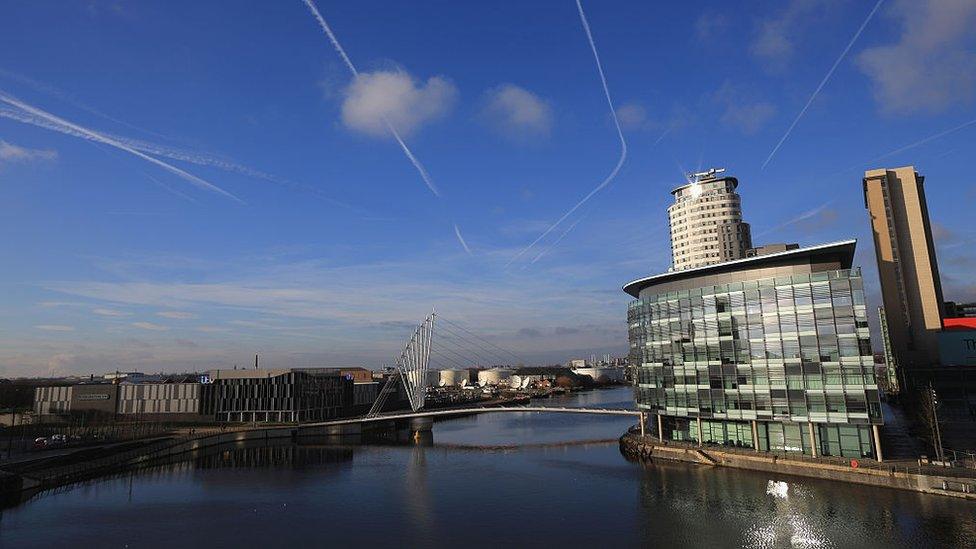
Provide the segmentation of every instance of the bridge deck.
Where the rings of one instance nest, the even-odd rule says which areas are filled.
[[[363,417],[312,423],[302,423],[305,427],[342,425],[392,420],[428,417],[440,417],[456,415],[466,415],[484,413],[509,412],[536,412],[589,414],[640,417],[641,412],[636,410],[601,408],[546,407],[542,406],[522,406],[516,407],[507,406],[503,407],[487,407],[461,408],[400,413],[393,413],[383,414],[371,417]]]

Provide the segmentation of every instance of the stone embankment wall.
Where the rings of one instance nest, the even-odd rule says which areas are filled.
[[[639,460],[661,459],[706,465],[727,467],[847,482],[964,498],[976,500],[976,478],[911,473],[880,468],[854,468],[833,463],[805,461],[761,453],[730,452],[710,447],[695,447],[662,443],[650,437],[629,433],[620,438],[621,452],[628,457]]]

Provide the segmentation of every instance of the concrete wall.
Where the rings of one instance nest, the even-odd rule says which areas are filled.
[[[702,449],[663,445],[649,438],[641,439],[631,433],[620,438],[621,452],[634,459],[664,459],[705,465],[720,466],[774,473],[832,480],[941,495],[946,495],[976,500],[976,479],[948,476],[914,474],[881,469],[855,468],[824,462],[808,462],[759,453],[753,455],[727,452],[708,447]]]

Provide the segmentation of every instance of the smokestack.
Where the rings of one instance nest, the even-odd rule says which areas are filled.
[[[257,371],[258,368],[258,354],[255,354],[255,359],[254,366]]]

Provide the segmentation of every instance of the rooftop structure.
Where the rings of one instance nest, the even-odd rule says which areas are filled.
[[[672,268],[677,271],[741,258],[746,256],[746,250],[752,247],[749,224],[742,222],[741,202],[736,190],[739,181],[733,177],[718,177],[726,170],[713,168],[705,172],[689,174],[687,183],[672,190],[675,202],[668,209],[672,254]]]

